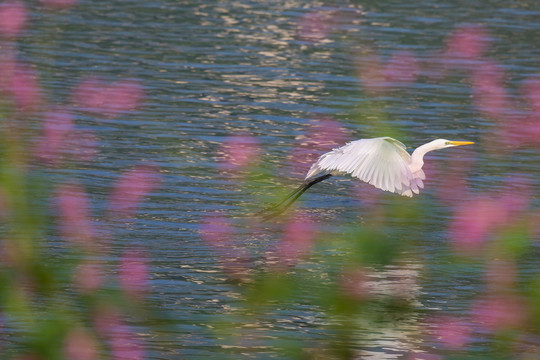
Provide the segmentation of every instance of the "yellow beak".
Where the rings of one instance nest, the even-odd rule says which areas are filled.
[[[455,146],[466,145],[474,144],[474,142],[468,141],[449,141],[449,143]]]

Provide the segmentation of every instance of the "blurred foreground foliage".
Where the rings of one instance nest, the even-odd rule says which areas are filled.
[[[459,25],[447,38],[441,52],[420,58],[412,52],[398,50],[385,61],[366,45],[354,58],[362,88],[360,105],[351,107],[349,120],[360,124],[368,137],[385,136],[404,137],[399,130],[391,126],[391,118],[384,110],[391,107],[389,93],[406,91],[416,81],[441,83],[451,78],[470,87],[472,101],[468,107],[487,119],[491,127],[460,136],[478,144],[439,163],[426,161],[427,189],[412,199],[382,194],[366,185],[348,185],[347,189],[358,211],[344,217],[329,210],[321,211],[299,204],[281,216],[268,222],[231,211],[208,215],[201,227],[202,239],[212,248],[226,248],[231,251],[215,253],[224,272],[237,286],[241,299],[230,315],[215,325],[217,338],[232,358],[239,353],[270,354],[278,348],[285,357],[300,359],[346,359],[369,358],[383,352],[401,359],[533,359],[540,354],[539,304],[537,258],[540,211],[536,202],[537,182],[527,165],[515,164],[490,191],[469,185],[480,162],[537,150],[539,142],[531,135],[539,129],[540,79],[534,76],[523,82],[524,104],[513,104],[503,68],[489,57],[490,38],[487,29],[479,25]],[[341,122],[329,117],[316,117],[304,129],[280,167],[269,165],[262,144],[249,134],[231,136],[218,151],[221,175],[233,179],[241,189],[250,189],[254,205],[250,211],[254,213],[270,202],[277,203],[286,192],[283,187],[294,189],[295,184],[282,185],[284,177],[302,177],[319,155],[343,144],[349,136]],[[467,298],[446,298],[453,288],[469,288]],[[434,282],[446,290],[434,289],[426,300],[424,287],[433,287]],[[438,218],[442,228],[434,228],[429,218]],[[259,242],[267,238],[272,233],[272,243],[261,246]],[[331,179],[326,189],[336,189],[335,180]],[[305,19],[322,17],[312,14]]]

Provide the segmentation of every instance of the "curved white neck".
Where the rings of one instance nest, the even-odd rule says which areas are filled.
[[[411,155],[411,161],[410,168],[411,166],[411,171],[417,171],[421,169],[424,163],[423,160],[424,155],[428,152],[442,148],[439,146],[434,144],[435,140],[433,141],[422,145],[415,149]]]

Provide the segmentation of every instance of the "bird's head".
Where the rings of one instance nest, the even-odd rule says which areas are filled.
[[[443,139],[438,139],[431,142],[434,149],[440,149],[457,146],[474,144],[474,142],[468,141],[455,141]]]

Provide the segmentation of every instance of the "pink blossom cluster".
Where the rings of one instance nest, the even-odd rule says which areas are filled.
[[[145,96],[141,81],[134,79],[107,80],[93,75],[82,78],[74,88],[72,98],[63,104],[56,103],[41,85],[39,73],[31,63],[20,59],[18,43],[31,25],[29,6],[25,1],[7,0],[0,3],[0,94],[8,108],[4,126],[0,129],[4,138],[11,142],[15,154],[4,159],[3,168],[16,168],[22,177],[29,172],[30,164],[47,168],[64,166],[68,161],[91,162],[98,150],[98,136],[91,130],[78,124],[77,115],[82,111],[92,115],[95,121],[104,121],[137,110]],[[114,283],[124,300],[138,306],[143,303],[149,288],[149,262],[144,246],[128,247],[121,251],[114,276],[109,275],[110,264],[100,259],[114,255],[111,245],[111,233],[104,222],[97,222],[92,197],[81,182],[66,178],[59,184],[52,184],[51,205],[58,232],[66,247],[80,255],[80,261],[68,269],[72,271],[70,286],[78,297],[96,299],[88,310],[95,323],[90,327],[74,315],[70,320],[63,342],[63,357],[71,359],[92,360],[102,358],[104,349],[109,349],[112,359],[143,359],[145,355],[143,343],[130,325],[126,323],[125,316],[129,311],[117,305],[102,293]],[[123,172],[112,186],[107,209],[109,219],[126,221],[134,216],[145,196],[151,193],[159,184],[159,173],[155,165],[139,164]],[[22,308],[24,301],[31,302],[39,294],[29,294],[40,286],[42,281],[33,279],[31,273],[37,265],[30,262],[43,260],[33,254],[28,242],[4,239],[0,243],[0,261],[3,267],[12,267],[20,280],[16,283],[26,295],[19,300]],[[13,199],[14,194],[4,194],[4,188],[0,192],[0,216],[14,218],[14,202],[23,199]],[[76,0],[41,0],[40,4],[49,10],[57,11],[67,10],[75,6]],[[21,358],[43,358],[30,351]],[[27,118],[40,119],[37,128],[28,122]],[[66,284],[62,284],[61,291],[65,291]]]
[[[458,69],[464,71],[470,81],[473,104],[482,116],[496,122],[493,134],[489,136],[491,145],[487,144],[489,150],[496,151],[507,146],[518,147],[531,145],[537,147],[540,131],[540,113],[539,109],[540,87],[539,75],[529,77],[521,82],[520,89],[514,90],[509,87],[511,80],[506,73],[504,66],[487,56],[490,49],[491,41],[489,31],[480,25],[464,25],[456,28],[454,32],[449,35],[447,42],[447,48],[443,55],[446,70]]]
[[[420,71],[417,58],[415,54],[408,50],[401,50],[393,53],[391,57],[384,63],[376,53],[372,52],[357,57],[357,68],[358,76],[361,81],[365,91],[371,95],[378,95],[394,88],[400,88],[409,86],[416,81]]]
[[[218,154],[220,157],[220,170],[227,171],[233,173],[237,173],[248,170],[258,162],[261,154],[261,149],[258,140],[253,136],[247,134],[243,135],[228,136],[222,144]]]
[[[430,335],[444,348],[451,350],[464,350],[477,339],[489,335],[509,334],[513,333],[518,334],[520,329],[526,329],[531,326],[530,317],[532,310],[532,305],[528,299],[518,291],[518,277],[515,266],[510,260],[496,261],[489,262],[484,277],[486,288],[485,292],[473,299],[466,314],[458,315],[438,315],[427,320]]]
[[[376,95],[411,85],[420,77],[439,81],[451,71],[461,71],[470,81],[473,104],[481,116],[497,121],[491,139],[491,150],[495,151],[499,148],[507,146],[519,147],[530,145],[538,147],[540,136],[540,75],[532,76],[522,81],[520,89],[513,91],[507,87],[510,81],[503,66],[487,56],[492,42],[489,31],[480,25],[459,25],[446,39],[446,48],[430,57],[419,60],[413,52],[408,50],[396,50],[385,63],[376,52],[367,48],[362,48],[362,54],[356,57],[358,76],[367,94]]]
[[[99,259],[111,253],[108,236],[93,219],[91,202],[83,186],[73,182],[60,185],[56,193],[56,200],[59,212],[58,216],[60,232],[67,242],[87,255],[99,255]],[[122,309],[113,308],[101,315],[97,314],[96,329],[99,336],[97,340],[89,328],[78,327],[69,332],[65,341],[65,352],[74,358],[89,359],[98,359],[98,342],[104,341],[110,344],[113,359],[144,359],[144,353],[142,345],[131,328],[122,322]],[[142,165],[125,172],[114,185],[109,201],[109,210],[115,218],[128,218],[134,216],[134,212],[144,196],[153,190],[158,180],[156,168]],[[117,271],[117,282],[127,300],[142,302],[149,290],[149,268],[147,256],[143,246],[126,248],[120,255]],[[79,263],[72,276],[73,286],[83,297],[97,294],[109,281],[103,270],[108,265],[95,259],[95,256],[89,256]],[[100,312],[99,308],[94,310]]]

